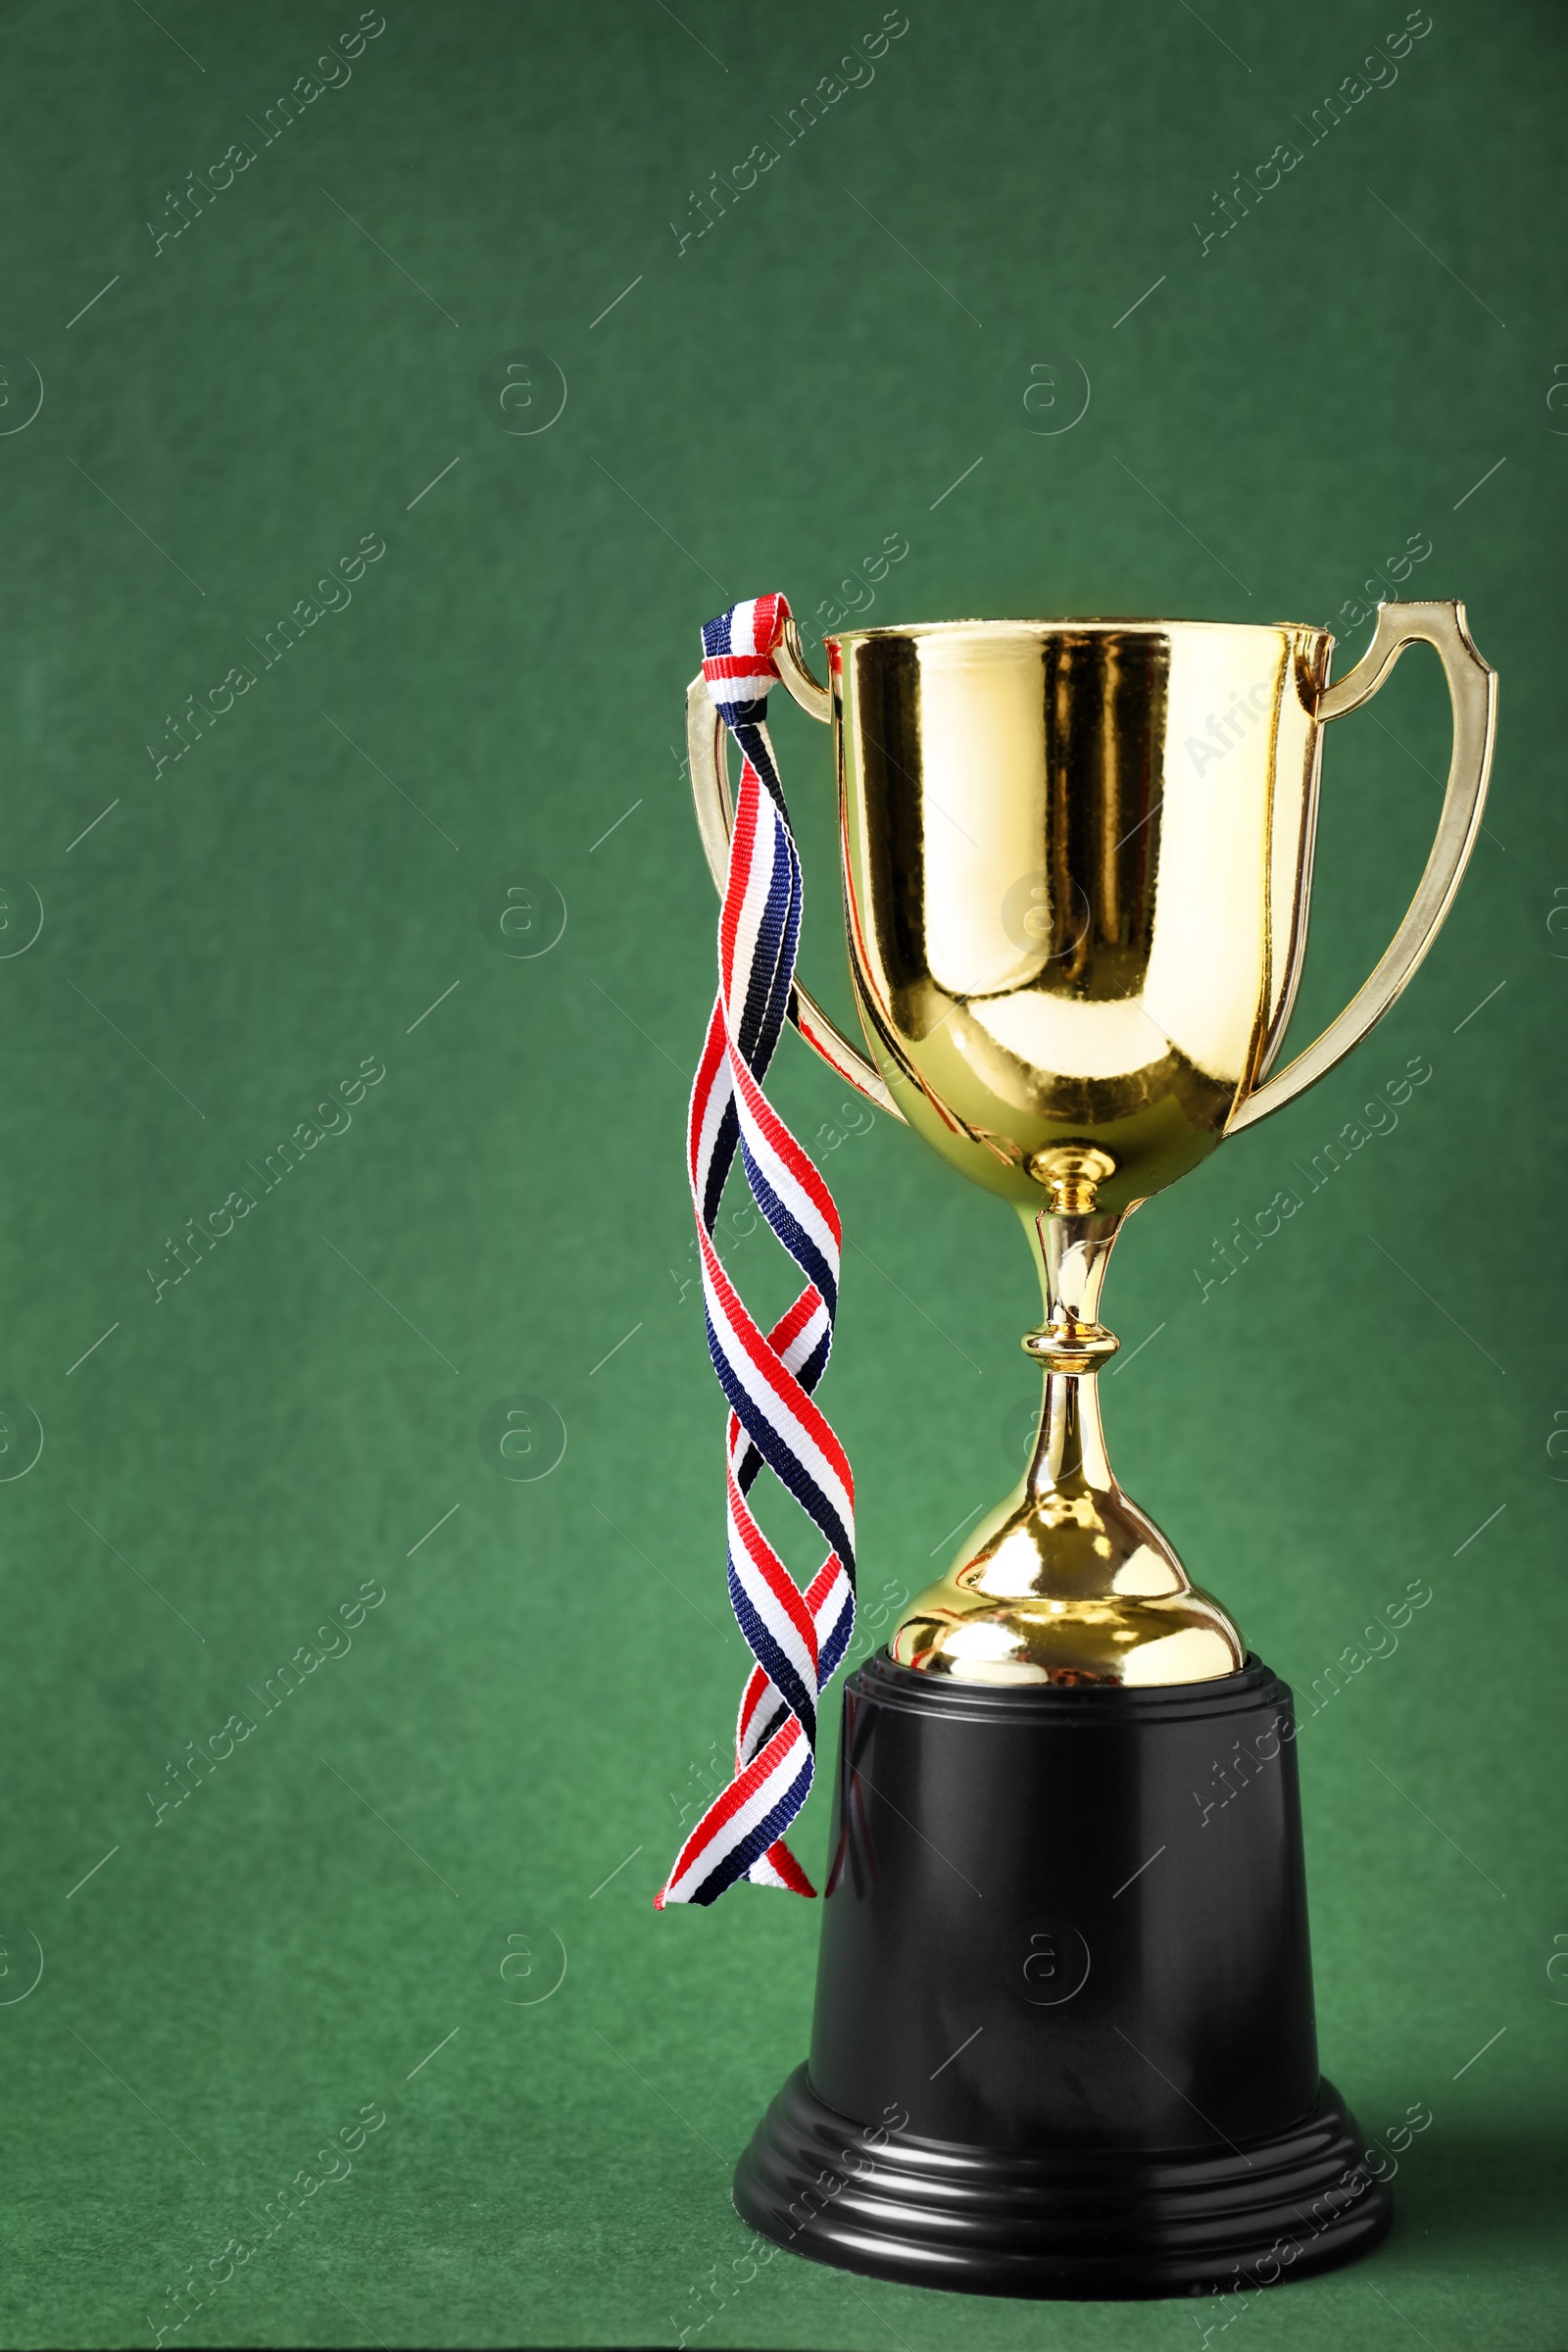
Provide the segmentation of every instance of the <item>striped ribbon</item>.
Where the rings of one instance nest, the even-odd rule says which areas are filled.
[[[765,723],[766,698],[779,673],[773,658],[790,612],[784,597],[774,594],[739,604],[704,627],[704,677],[743,760],[718,935],[719,986],[691,1098],[687,1158],[700,1247],[710,1353],[729,1405],[726,1446],[729,1592],[735,1615],[755,1658],[737,1716],[734,1776],[688,1838],[655,1905],[712,1902],[741,1878],[811,1896],[815,1890],[783,1839],[812,1787],[818,1700],[846,1651],[854,1626],[854,1484],[848,1459],[812,1397],[829,1358],[838,1293],[841,1230],[828,1187],[761,1092],[790,1006],[802,913],[803,878]],[[737,1149],[757,1206],[805,1278],[805,1287],[780,1320],[765,1334],[745,1307],[713,1246],[713,1229]],[[804,1592],[760,1529],[746,1498],[764,1464],[807,1512],[830,1549]]]

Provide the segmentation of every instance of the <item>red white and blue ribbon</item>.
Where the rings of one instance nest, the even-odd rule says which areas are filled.
[[[850,1642],[855,1614],[854,1486],[848,1458],[812,1397],[829,1357],[839,1283],[841,1224],[826,1183],[761,1092],[790,1005],[802,914],[802,872],[765,724],[766,697],[779,674],[773,657],[790,614],[785,598],[774,594],[742,603],[704,626],[704,677],[743,760],[718,935],[719,986],[690,1102],[688,1160],[702,1264],[710,1353],[730,1407],[727,1431],[728,1580],[734,1613],[756,1660],[745,1687],[736,1729],[734,1777],[685,1842],[656,1904],[710,1903],[740,1879],[813,1895],[814,1890],[783,1839],[812,1787],[818,1703]],[[764,1333],[747,1310],[713,1246],[712,1232],[737,1150],[757,1206],[805,1278],[805,1287],[772,1330]],[[764,1464],[808,1513],[829,1547],[826,1559],[804,1592],[753,1516],[747,1497]]]

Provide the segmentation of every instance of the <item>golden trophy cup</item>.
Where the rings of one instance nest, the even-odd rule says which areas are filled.
[[[1317,2072],[1291,1697],[1112,1474],[1102,1430],[1097,1378],[1119,1345],[1098,1313],[1107,1260],[1125,1218],[1239,1132],[1292,1102],[1352,1050],[1410,982],[1453,901],[1481,822],[1494,731],[1495,682],[1455,602],[1386,603],[1365,657],[1331,685],[1332,635],[1320,628],[1154,620],[956,621],[855,631],[827,640],[831,686],[812,679],[792,623],[777,659],[786,689],[834,732],[850,970],[872,1062],[798,988],[791,1017],[836,1071],[1022,1217],[1041,1283],[1044,1316],[1022,1342],[1045,1375],[1032,1463],[848,1686],[811,2056],[775,2100],[737,2174],[737,2205],[757,2229],[803,2253],[883,2277],[1026,2295],[1160,2295],[1306,2275],[1363,2252],[1389,2225],[1388,2191],[1367,2172],[1351,2116]],[[1305,953],[1323,726],[1370,700],[1406,645],[1438,652],[1453,705],[1453,755],[1436,839],[1409,911],[1369,980],[1315,1043],[1275,1072]],[[722,727],[699,676],[687,702],[692,780],[705,848],[722,889],[731,810]],[[1192,1799],[1232,1746],[1254,1762],[1236,1803],[1210,1818]]]

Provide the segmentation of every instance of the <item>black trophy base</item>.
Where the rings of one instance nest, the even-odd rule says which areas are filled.
[[[1353,2123],[1327,2082],[1312,2115],[1271,2138],[1222,2152],[1048,2151],[1029,2156],[900,2134],[869,2146],[853,2123],[818,2100],[803,2065],[776,2097],[736,2171],[735,2205],[744,2221],[791,2252],[886,2280],[970,2292],[1042,2298],[1131,2299],[1250,2288],[1330,2270],[1365,2252],[1386,2233],[1392,2217],[1388,2193],[1363,2171],[1360,2194],[1346,2184],[1361,2153]]]
[[[848,1684],[810,2060],[790,2079],[757,2132],[736,2173],[736,2210],[774,2242],[810,2258],[900,2282],[1033,2297],[1132,2298],[1248,2289],[1328,2270],[1374,2246],[1393,2218],[1387,2189],[1366,2171],[1353,2119],[1318,2074],[1291,1691],[1256,1659],[1222,1681],[1171,1688],[990,1688],[931,1679],[881,1655]]]

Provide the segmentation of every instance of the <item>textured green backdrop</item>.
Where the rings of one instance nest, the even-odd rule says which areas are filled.
[[[840,7],[433,5],[15,0],[0,11],[3,1020],[3,1891],[4,2342],[189,2344],[460,2344],[1192,2348],[1226,2320],[1243,2345],[1548,2349],[1567,2341],[1563,2169],[1568,1922],[1561,1817],[1568,1379],[1560,1329],[1568,833],[1561,777],[1568,370],[1561,207],[1564,14],[1551,4],[1388,6],[933,5]],[[775,585],[810,615],[1132,612],[1329,622],[1352,653],[1393,560],[1411,594],[1461,595],[1503,692],[1490,826],[1446,930],[1408,997],[1348,1067],[1138,1217],[1106,1303],[1128,1347],[1106,1401],[1119,1470],[1300,1690],[1360,1644],[1301,1740],[1323,2052],[1371,2133],[1421,2101],[1435,2120],[1401,2162],[1396,2235],[1361,2268],[1247,2304],[1027,2307],[885,2288],[782,2258],[754,2277],[729,2168],[808,2030],[815,1908],[745,1889],[712,1912],[655,1917],[650,1899],[726,1740],[744,1656],[723,1603],[719,1413],[692,1284],[681,1112],[711,986],[713,905],[682,775],[681,697],[709,612]],[[858,1467],[867,1632],[931,1572],[949,1529],[1012,1476],[1032,1279],[1012,1221],[881,1121],[851,1135],[830,1078],[790,1041],[777,1065],[782,1107],[828,1154],[852,1245],[828,1405]],[[1422,653],[1330,745],[1303,1037],[1355,987],[1396,922],[1433,830],[1448,726],[1437,666]],[[1432,1076],[1239,1274],[1203,1293],[1215,1249],[1416,1056]],[[791,714],[778,731],[810,875],[806,970],[843,1004],[825,745]],[[784,1294],[770,1243],[743,1240],[736,1273],[763,1303]],[[1433,1595],[1392,1646],[1362,1632],[1416,1578]],[[865,558],[907,542],[866,608]]]

